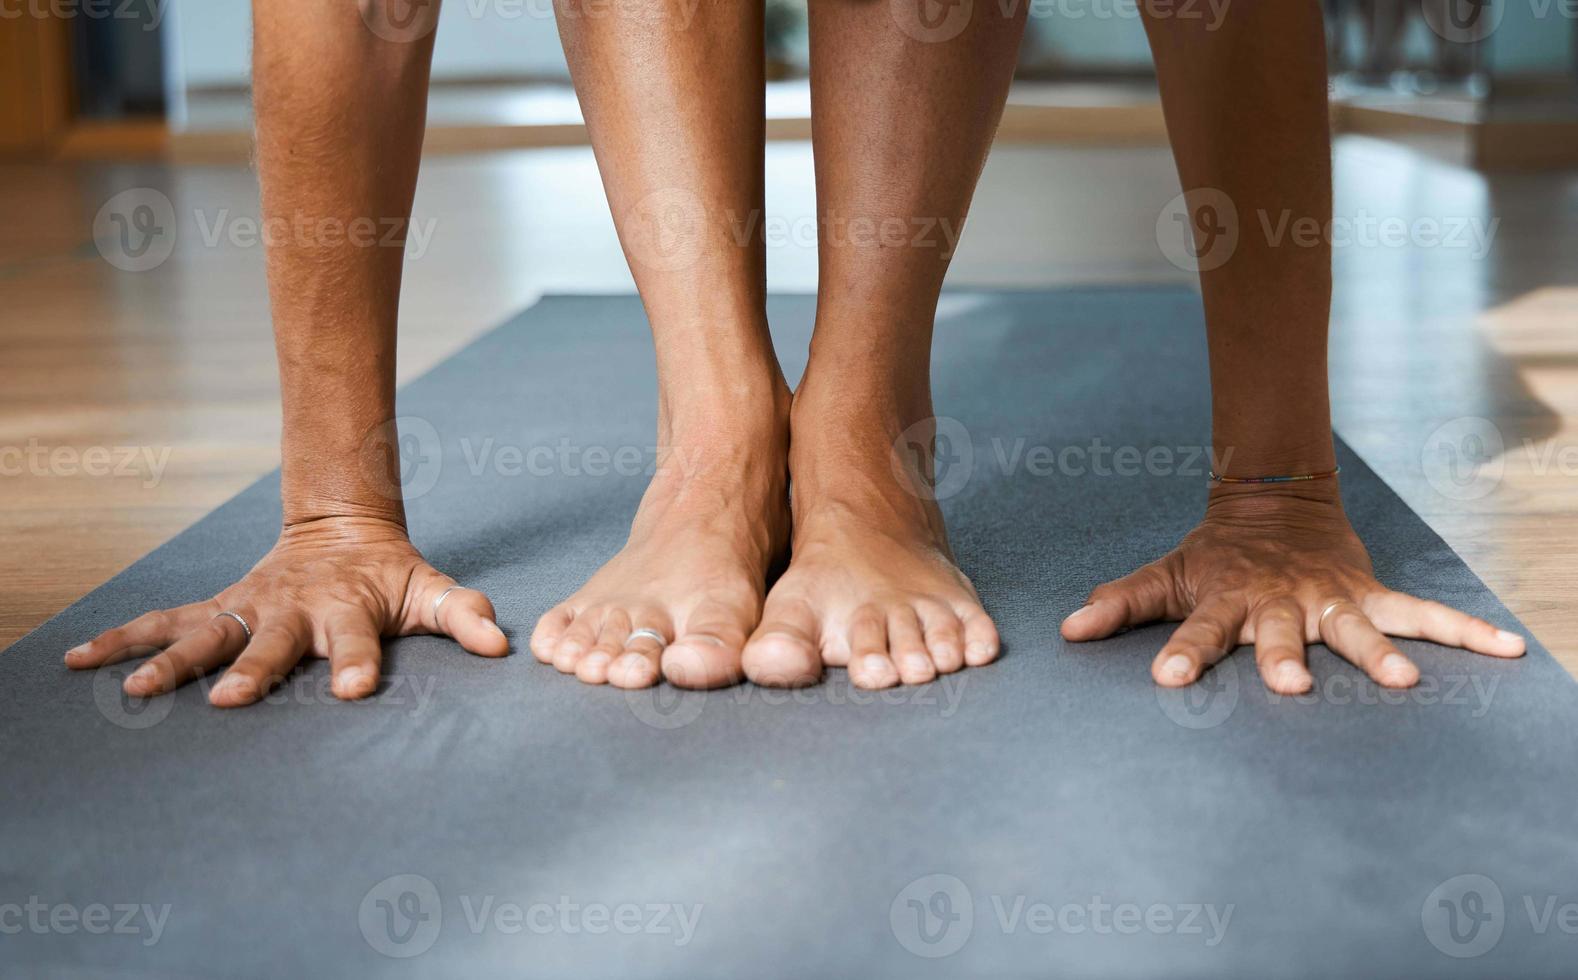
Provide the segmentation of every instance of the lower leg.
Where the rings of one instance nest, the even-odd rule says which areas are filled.
[[[939,34],[897,19],[898,6],[845,0],[813,0],[810,10],[813,112],[820,232],[818,318],[808,367],[794,401],[791,455],[795,523],[793,564],[769,597],[762,625],[746,651],[746,673],[763,683],[803,683],[819,675],[823,664],[848,665],[854,683],[871,687],[930,681],[937,674],[995,658],[999,640],[970,583],[953,564],[940,511],[929,490],[929,453],[919,462],[896,456],[902,441],[931,441],[929,362],[933,320],[942,282],[1001,113],[1024,25],[1023,8],[1010,18],[985,5]]]
[[[772,349],[765,318],[765,262],[762,241],[742,234],[763,206],[763,32],[759,3],[670,4],[659,0],[611,5],[562,0],[558,6],[561,33],[620,238],[654,332],[659,383],[659,443],[665,454],[636,515],[628,545],[574,596],[543,617],[532,639],[536,656],[589,682],[633,687],[655,683],[660,675],[687,686],[714,686],[739,680],[741,648],[759,613],[769,569],[787,547],[786,471],[788,392]]]

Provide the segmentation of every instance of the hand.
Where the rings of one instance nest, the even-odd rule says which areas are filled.
[[[1334,478],[1311,490],[1312,485],[1236,485],[1214,488],[1204,520],[1169,554],[1123,578],[1096,588],[1085,606],[1063,621],[1062,636],[1071,641],[1101,640],[1124,628],[1158,620],[1183,621],[1152,663],[1152,676],[1162,686],[1179,687],[1196,681],[1204,669],[1242,644],[1253,644],[1260,672],[1270,690],[1286,695],[1305,694],[1313,685],[1306,658],[1305,644],[1322,642],[1387,688],[1408,688],[1419,680],[1418,668],[1387,639],[1387,635],[1422,639],[1491,656],[1515,658],[1525,653],[1524,638],[1444,605],[1389,590],[1374,579],[1369,555],[1344,516]]]
[[[246,576],[211,599],[176,608],[150,612],[66,653],[65,662],[72,669],[88,669],[162,649],[125,680],[125,693],[143,698],[167,692],[229,663],[224,676],[208,694],[212,705],[234,708],[258,701],[308,653],[330,659],[333,694],[342,699],[361,699],[377,690],[382,636],[433,634],[452,636],[469,652],[494,658],[508,653],[508,640],[496,624],[494,608],[484,594],[467,588],[450,591],[435,616],[434,601],[455,582],[430,566],[414,548],[399,523],[367,518],[330,517],[286,527],[274,547]],[[250,643],[241,625],[221,611],[237,612],[254,631]]]

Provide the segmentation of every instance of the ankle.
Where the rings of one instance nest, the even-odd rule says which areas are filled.
[[[677,377],[672,373],[661,379],[659,399],[659,438],[665,445],[776,448],[781,452],[789,431],[792,396],[776,364],[771,373],[759,371],[716,372],[692,369]]]

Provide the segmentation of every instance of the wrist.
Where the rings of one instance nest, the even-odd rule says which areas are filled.
[[[1334,475],[1320,479],[1285,483],[1237,484],[1213,483],[1208,491],[1206,511],[1206,519],[1241,519],[1270,518],[1289,515],[1346,519],[1342,507],[1339,477]]]
[[[285,526],[332,518],[375,520],[405,526],[399,438],[393,418],[356,422],[330,412],[309,424],[292,424],[288,415],[283,438],[281,489]]]

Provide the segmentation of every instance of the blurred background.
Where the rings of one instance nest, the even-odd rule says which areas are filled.
[[[251,151],[247,0],[0,0],[0,496],[0,647],[12,641],[278,464],[277,394]],[[1567,557],[1578,541],[1578,5],[1572,0],[1326,0],[1337,177],[1333,382],[1339,431],[1571,667],[1578,666],[1577,575]],[[549,0],[446,0],[438,29],[427,145],[414,222],[428,234],[407,254],[399,373],[410,378],[544,293],[632,291],[568,80]],[[1020,0],[1031,12],[1016,84],[949,280],[953,288],[1194,282],[1163,233],[1177,188],[1142,26],[1133,0]],[[772,289],[813,291],[816,274],[804,1],[768,0],[768,251]],[[1217,18],[1229,0],[1177,0],[1179,12]]]

